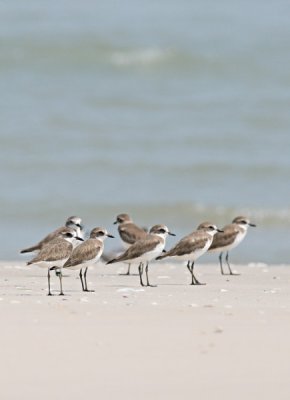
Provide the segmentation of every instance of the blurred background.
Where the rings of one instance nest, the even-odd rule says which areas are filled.
[[[290,53],[289,48],[290,26],[289,2],[278,0],[197,1],[179,0],[129,0],[96,2],[92,0],[1,1],[0,50],[1,128],[0,132],[1,236],[1,259],[24,260],[18,250],[33,244],[72,215],[79,215],[88,229],[102,224],[115,235],[113,223],[117,214],[123,212],[130,213],[137,224],[148,226],[163,222],[180,237],[195,229],[202,220],[210,220],[222,227],[240,213],[249,216],[259,227],[250,231],[243,244],[232,253],[232,262],[288,263],[290,251],[290,129]],[[216,261],[216,255],[207,255],[206,262]]]

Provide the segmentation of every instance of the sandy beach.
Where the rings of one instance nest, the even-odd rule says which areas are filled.
[[[95,293],[81,293],[77,271],[67,272],[63,280],[66,296],[46,297],[47,289],[46,271],[36,267],[27,267],[24,260],[19,262],[1,262],[1,284],[0,305],[2,325],[1,330],[1,398],[6,400],[19,399],[50,399],[54,398],[71,399],[89,398],[110,399],[193,399],[290,399],[289,365],[290,343],[290,271],[288,266],[277,266],[261,264],[235,265],[234,269],[241,272],[240,276],[221,276],[217,265],[196,264],[196,274],[207,286],[189,286],[189,274],[184,265],[160,263],[152,265],[150,271],[151,282],[158,284],[157,288],[141,288],[137,276],[119,276],[127,268],[121,265],[107,266],[99,265],[89,271],[88,279],[90,287],[95,289]],[[58,279],[53,276],[52,289],[58,294]]]

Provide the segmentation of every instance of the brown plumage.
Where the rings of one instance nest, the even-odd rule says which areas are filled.
[[[135,240],[139,240],[145,238],[148,233],[148,232],[134,223],[128,214],[122,213],[124,214],[119,214],[116,218],[115,224],[119,224],[118,227],[118,231],[121,238],[124,243],[124,244],[131,245],[137,241]]]
[[[107,264],[111,264],[112,263],[133,260],[140,257],[144,254],[155,249],[155,247],[159,245],[160,243],[160,238],[151,236],[152,235],[148,235],[145,239],[138,240],[121,255],[118,257],[114,259],[109,261]]]
[[[65,226],[62,226],[50,233],[46,236],[40,241],[36,244],[28,248],[24,249],[20,251],[21,254],[26,253],[37,251],[38,251],[49,242],[57,237],[69,227],[74,228],[78,231],[79,235],[82,229],[81,220],[80,218],[75,216],[70,216],[66,221]]]
[[[244,216],[239,216],[234,218],[231,224],[225,225],[222,232],[216,234],[210,247],[208,252],[220,252],[219,258],[221,274],[224,275],[225,273],[223,268],[223,264],[222,260],[223,256],[223,252],[226,252],[225,260],[227,264],[229,271],[229,275],[239,275],[232,272],[229,261],[229,251],[239,245],[244,239],[247,233],[248,227],[255,227],[256,225],[250,222],[248,218]]]
[[[68,242],[64,239],[63,239],[59,237],[52,239],[51,241],[41,248],[40,252],[34,257],[31,261],[27,262],[27,265],[36,264],[41,261],[52,262],[61,260],[65,259],[69,257],[72,251],[73,247],[72,243]]]
[[[119,225],[118,230],[120,236],[123,241],[124,242],[131,245],[136,242],[136,241],[146,237],[147,233],[147,232],[133,223],[125,223],[127,224],[123,224]]]
[[[194,235],[190,234],[181,239],[173,248],[168,251],[163,255],[160,256],[156,259],[160,260],[169,256],[182,256],[189,255],[195,252],[196,250],[204,248],[206,244],[211,238],[211,236],[202,232],[194,231]]]
[[[92,239],[88,239],[83,243],[76,247],[71,255],[71,256],[65,263],[63,267],[63,268],[67,268],[79,265],[85,263],[85,262],[94,260],[103,249],[103,242]]]
[[[193,272],[195,260],[202,256],[208,249],[211,243],[212,243],[213,237],[218,231],[217,227],[209,222],[204,222],[198,226],[197,230],[191,233],[180,240],[174,247],[164,254],[157,257],[157,261],[169,257],[175,257],[181,260],[187,261],[187,267],[191,274],[192,280],[191,285],[201,284],[196,278]]]
[[[232,244],[239,233],[243,233],[242,229],[237,225],[231,224],[226,226],[223,229],[224,232],[220,233],[219,232],[215,235],[212,243],[209,250],[212,250],[227,246]]]
[[[145,273],[146,271],[147,286],[151,286],[149,282],[148,275],[148,268],[149,262],[157,256],[161,254],[164,248],[165,244],[165,239],[168,234],[173,235],[168,229],[165,225],[160,224],[158,225],[154,225],[150,230],[149,234],[147,234],[146,238],[137,241],[128,248],[123,254],[118,257],[107,262],[107,264],[110,264],[118,262],[134,261],[139,263],[139,271],[140,283],[143,287],[144,285],[142,278],[143,271],[144,265],[146,262]]]
[[[127,248],[138,240],[146,238],[147,234],[148,234],[147,230],[138,226],[134,223],[129,215],[125,213],[124,213],[117,215],[116,220],[113,224],[118,224],[118,232],[119,234],[124,247]],[[127,273],[124,274],[126,275],[130,275],[130,269],[131,265],[132,264],[128,263],[128,268]],[[104,259],[106,258],[105,256]]]
[[[97,227],[92,230],[90,234],[90,238],[75,248],[70,256],[70,258],[64,263],[63,268],[80,268],[80,273],[79,275],[81,280],[82,290],[87,292],[92,290],[88,290],[86,277],[88,268],[91,265],[97,262],[100,258],[103,252],[104,246],[103,240],[107,237],[113,237],[104,228]],[[82,272],[82,268],[86,268],[83,276]]]
[[[35,264],[41,267],[47,268],[48,274],[47,276],[48,280],[48,295],[51,295],[50,286],[50,271],[55,269],[59,278],[60,282],[60,295],[64,295],[62,288],[62,278],[61,269],[64,263],[69,257],[72,252],[73,248],[72,241],[75,239],[83,241],[83,239],[78,237],[76,231],[70,228],[65,228],[57,237],[53,239],[41,248],[38,254],[32,260],[27,263],[27,265]]]

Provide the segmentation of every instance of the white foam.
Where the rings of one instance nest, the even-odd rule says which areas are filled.
[[[167,50],[164,50],[156,48],[144,48],[146,49],[129,50],[117,51],[112,54],[111,59],[114,64],[121,66],[128,66],[149,65],[158,63],[168,56],[171,53]]]
[[[122,289],[118,289],[117,292],[121,293],[136,292],[144,292],[144,289],[140,288],[141,289],[127,288],[120,288]]]

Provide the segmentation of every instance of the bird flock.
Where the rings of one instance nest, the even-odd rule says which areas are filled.
[[[149,231],[135,224],[128,214],[118,214],[114,223],[118,225],[118,232],[123,245],[122,250],[111,255],[104,252],[104,242],[106,238],[115,238],[105,228],[97,227],[91,230],[89,237],[85,240],[84,228],[81,218],[76,216],[69,217],[63,226],[50,233],[36,244],[28,248],[21,250],[22,254],[35,252],[34,256],[26,265],[35,265],[47,269],[48,295],[52,295],[50,282],[52,270],[59,279],[60,288],[59,295],[64,295],[62,277],[62,271],[66,269],[73,269],[78,270],[81,283],[82,291],[87,292],[94,291],[88,288],[87,279],[88,267],[97,263],[101,260],[107,264],[125,263],[129,266],[125,275],[130,275],[131,264],[138,265],[139,278],[141,286],[153,286],[149,280],[149,263],[154,260],[172,259],[185,262],[191,277],[191,285],[204,285],[196,277],[194,271],[195,261],[207,252],[219,252],[219,258],[221,274],[235,275],[230,266],[229,259],[229,251],[239,245],[246,235],[248,228],[257,226],[246,217],[238,216],[229,224],[220,229],[210,222],[202,222],[195,230],[179,240],[171,249],[165,251],[166,239],[168,235],[175,236],[166,225],[160,224],[152,226]],[[224,270],[223,256],[224,252],[228,271]]]

